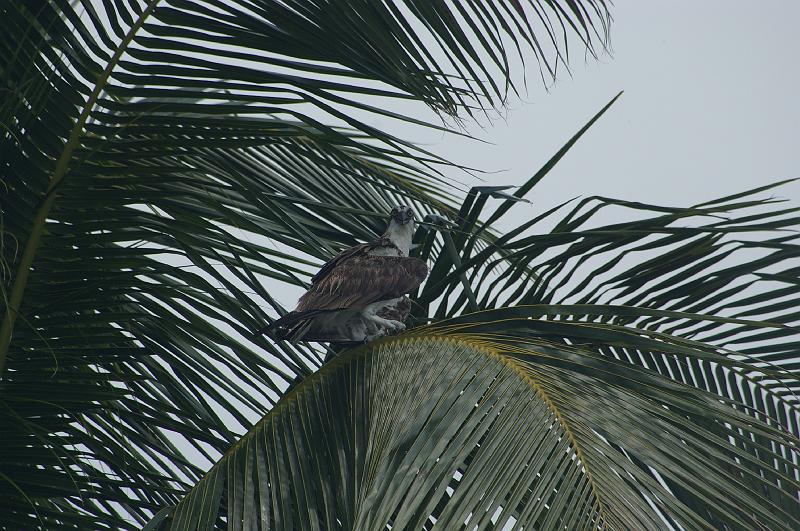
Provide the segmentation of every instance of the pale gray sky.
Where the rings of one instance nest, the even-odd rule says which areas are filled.
[[[786,178],[800,177],[800,63],[797,58],[800,42],[796,22],[800,17],[800,2],[794,0],[755,2],[741,0],[667,1],[618,0],[612,8],[614,20],[611,30],[612,55],[584,61],[576,46],[573,51],[572,77],[564,74],[546,93],[533,64],[529,69],[527,102],[512,99],[505,120],[496,120],[484,130],[467,123],[467,131],[493,143],[487,145],[434,133],[414,138],[452,161],[489,170],[507,170],[486,179],[515,185],[524,181],[619,90],[626,92],[530,196],[541,208],[577,195],[599,195],[671,205],[687,205]],[[777,190],[774,194],[800,202],[800,184],[794,183]]]

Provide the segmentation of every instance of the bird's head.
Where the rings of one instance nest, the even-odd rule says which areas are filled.
[[[393,208],[390,215],[390,220],[402,225],[406,224],[414,220],[414,213],[413,209],[404,205],[400,205]]]
[[[414,215],[413,209],[405,205],[401,205],[393,208],[391,212],[388,226],[386,231],[382,236],[388,238],[400,251],[402,255],[407,256],[412,246],[412,241],[415,228]]]

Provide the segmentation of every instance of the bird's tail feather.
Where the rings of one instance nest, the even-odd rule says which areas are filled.
[[[255,333],[257,335],[266,334],[274,339],[285,340],[300,339],[303,332],[310,323],[309,319],[314,316],[328,312],[330,310],[311,310],[299,312],[293,311],[288,313]]]

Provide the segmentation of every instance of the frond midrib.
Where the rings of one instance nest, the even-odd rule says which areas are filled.
[[[509,356],[505,356],[498,350],[489,349],[491,353],[498,361],[511,369],[524,381],[531,387],[557,419],[575,451],[577,458],[583,466],[585,473],[598,507],[599,517],[598,528],[607,523],[607,516],[608,512],[599,494],[599,490],[593,477],[586,459],[582,450],[568,423],[556,405],[541,385],[526,371],[522,365]],[[469,340],[461,339],[468,344]],[[481,349],[486,350],[488,346]]]

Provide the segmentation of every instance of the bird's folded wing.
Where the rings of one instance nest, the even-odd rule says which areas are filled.
[[[396,298],[415,290],[427,276],[428,270],[426,263],[418,258],[406,257],[359,255],[342,260],[323,277],[313,284],[309,291],[300,298],[296,311],[301,312],[317,310],[331,310],[363,307],[374,302]]]
[[[319,271],[311,278],[312,284],[315,284],[326,277],[331,271],[344,261],[351,259],[357,256],[367,255],[367,253],[373,249],[380,247],[389,247],[393,246],[392,242],[387,238],[381,237],[374,241],[356,245],[342,251],[323,265]]]

